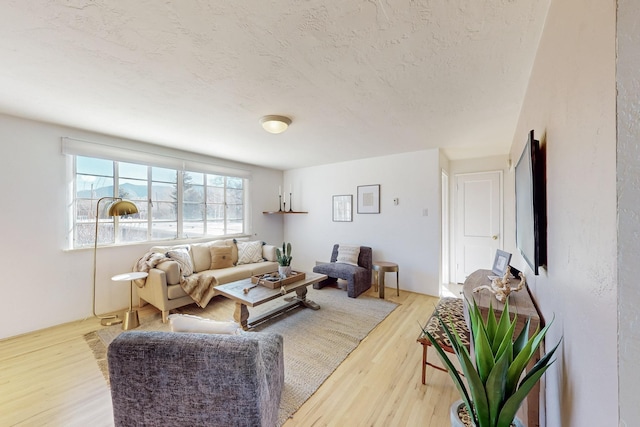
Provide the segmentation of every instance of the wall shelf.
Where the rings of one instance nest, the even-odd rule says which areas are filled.
[[[280,215],[299,214],[308,214],[308,212],[296,211],[264,211],[263,214],[268,215]]]

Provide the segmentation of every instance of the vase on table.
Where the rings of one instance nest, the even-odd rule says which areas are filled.
[[[278,268],[278,272],[281,277],[284,278],[289,277],[291,274],[291,266],[279,266]]]

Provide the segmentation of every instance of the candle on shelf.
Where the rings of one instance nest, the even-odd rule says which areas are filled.
[[[280,185],[279,187],[279,196],[283,195],[282,194],[282,190]]]

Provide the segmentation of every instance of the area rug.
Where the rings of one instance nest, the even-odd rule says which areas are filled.
[[[283,425],[320,386],[371,331],[397,307],[395,303],[377,298],[363,295],[355,299],[348,298],[344,290],[333,288],[325,288],[321,290],[309,289],[307,298],[319,304],[321,309],[317,311],[305,308],[298,308],[261,324],[247,333],[266,331],[280,333],[284,338],[285,384],[279,411],[279,425]],[[99,365],[108,383],[108,373],[106,359],[106,347],[119,333],[125,333],[118,324],[86,335],[85,339],[93,351]],[[193,305],[175,311],[218,320],[230,320],[234,309],[234,302],[222,297],[216,297],[205,310]],[[135,330],[169,330],[169,324],[163,324],[159,314],[151,318],[141,319],[142,325]],[[249,315],[256,315],[269,310],[282,302],[276,301],[251,309]]]

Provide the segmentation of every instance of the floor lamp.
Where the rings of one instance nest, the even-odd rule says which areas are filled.
[[[93,315],[101,320],[101,325],[108,326],[121,323],[123,321],[116,315],[101,316],[96,313],[96,279],[97,265],[96,261],[98,237],[99,211],[100,202],[106,199],[110,199],[115,201],[109,207],[107,215],[110,217],[135,214],[139,212],[136,206],[133,202],[121,198],[111,197],[103,197],[98,200],[96,207],[96,216],[93,261]]]

